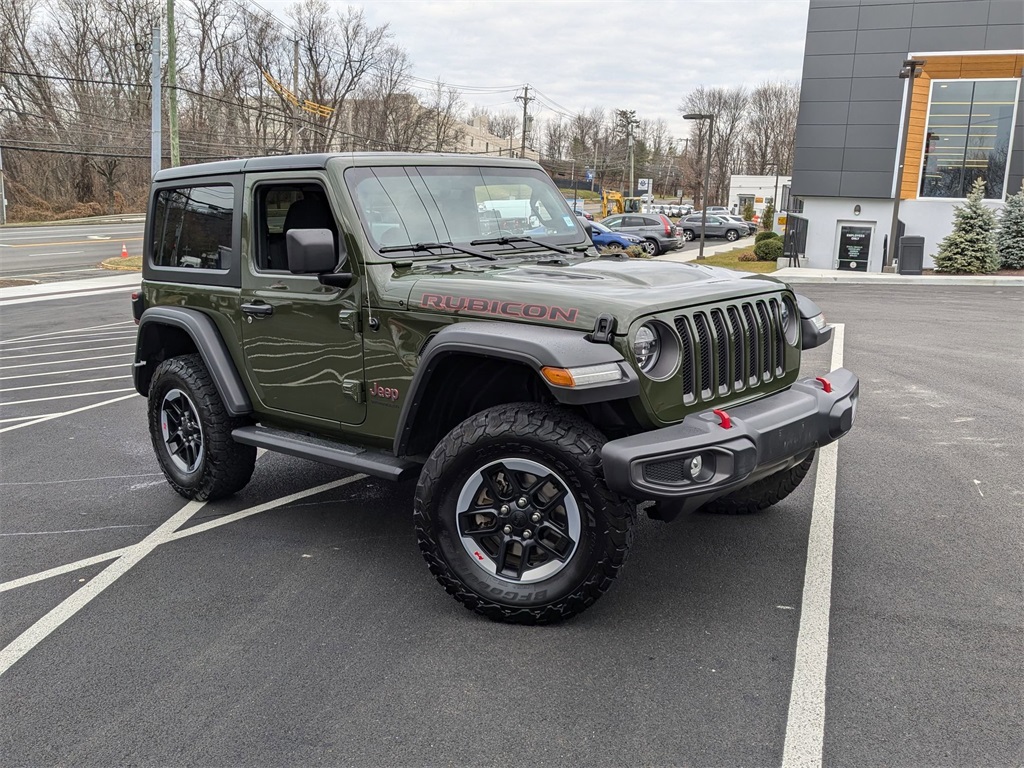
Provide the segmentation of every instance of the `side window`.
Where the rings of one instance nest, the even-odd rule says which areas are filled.
[[[210,185],[159,190],[155,201],[152,252],[153,263],[157,266],[220,270],[230,268],[232,261],[232,239],[234,220],[234,191],[231,185]]]
[[[334,236],[336,250],[338,241],[338,228],[324,190],[319,184],[310,182],[277,183],[261,184],[255,188],[254,247],[254,262],[258,271],[288,271],[286,233],[292,229],[329,229]]]
[[[643,227],[645,224],[643,217],[633,216],[628,216],[624,217],[622,225],[624,227]]]

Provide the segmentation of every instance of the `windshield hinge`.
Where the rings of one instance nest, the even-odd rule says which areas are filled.
[[[356,403],[363,403],[363,390],[361,381],[347,380],[342,383],[342,391],[345,396],[350,398]]]
[[[606,313],[598,316],[596,321],[593,332],[585,337],[588,341],[595,343],[602,343],[611,344],[616,325],[616,318],[612,315]]]

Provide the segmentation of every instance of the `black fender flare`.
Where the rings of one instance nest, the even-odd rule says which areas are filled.
[[[538,375],[558,402],[569,405],[579,405],[638,396],[640,392],[639,378],[633,368],[614,347],[607,343],[590,342],[582,331],[497,321],[464,321],[444,327],[429,340],[423,349],[400,416],[394,442],[395,455],[403,455],[408,445],[418,409],[428,391],[431,378],[442,361],[450,355],[457,354],[508,361],[526,365]],[[553,385],[542,376],[541,367],[570,368],[611,363],[618,364],[622,377],[617,381],[605,382],[574,388]]]
[[[243,416],[252,412],[252,406],[247,391],[221,335],[212,319],[201,311],[177,307],[162,306],[145,309],[140,319],[137,338],[133,379],[136,390],[143,396],[148,396],[149,384],[153,371],[147,357],[153,350],[152,343],[157,326],[170,326],[184,331],[191,339],[202,358],[226,409],[231,416]]]

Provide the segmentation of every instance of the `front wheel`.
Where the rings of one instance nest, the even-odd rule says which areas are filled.
[[[738,232],[735,230],[728,230],[726,234],[726,239],[731,242],[733,242],[737,240],[739,236]]]
[[[541,624],[561,620],[584,610],[608,589],[627,558],[636,508],[607,489],[600,472],[600,452],[605,439],[593,426],[558,408],[523,403],[499,406],[474,415],[452,430],[433,451],[421,474],[415,497],[414,514],[419,546],[432,573],[456,600],[478,613],[495,620],[526,624]]]

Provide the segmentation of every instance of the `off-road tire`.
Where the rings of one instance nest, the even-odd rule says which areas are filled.
[[[420,548],[430,570],[447,592],[468,608],[494,620],[523,624],[545,624],[561,620],[583,611],[609,588],[626,560],[632,540],[632,528],[636,518],[636,507],[608,489],[601,473],[600,451],[606,439],[593,425],[557,407],[526,403],[500,405],[474,415],[454,428],[434,449],[422,471],[415,494],[414,519]],[[521,584],[496,577],[473,561],[463,544],[456,520],[458,497],[476,472],[494,462],[518,459],[540,463],[565,480],[565,488],[574,495],[581,521],[578,544],[562,569],[544,580]]]
[[[805,459],[795,466],[768,476],[733,493],[710,502],[700,508],[700,512],[719,514],[741,515],[757,513],[783,500],[799,486],[807,474],[815,456],[813,450]]]
[[[254,469],[256,454],[255,447],[236,443],[231,436],[232,429],[248,423],[246,419],[230,417],[199,354],[168,358],[158,365],[150,384],[148,410],[150,434],[160,466],[169,484],[183,497],[194,500],[213,500],[231,495],[244,487],[250,479]],[[184,472],[174,464],[161,430],[161,408],[165,395],[175,388],[184,393],[194,407],[202,432],[203,457],[193,472]]]

